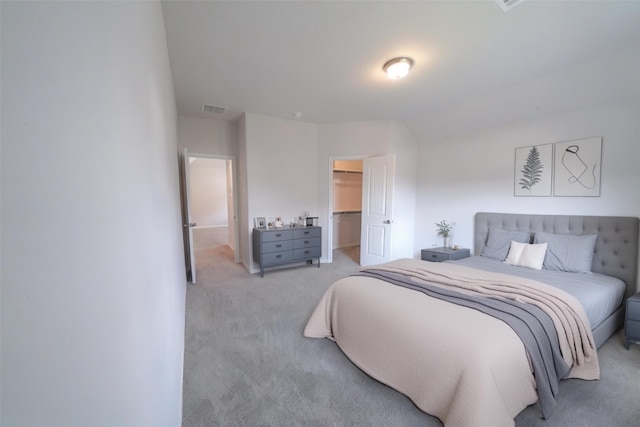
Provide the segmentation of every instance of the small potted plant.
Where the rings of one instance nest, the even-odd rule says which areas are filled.
[[[438,235],[443,237],[444,241],[444,246],[445,248],[449,247],[449,239],[451,231],[452,225],[447,223],[444,219],[440,222],[436,223],[435,224],[437,228],[437,233]]]

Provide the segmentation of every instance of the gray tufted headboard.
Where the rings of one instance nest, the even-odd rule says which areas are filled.
[[[489,227],[494,227],[510,231],[529,231],[533,233],[540,231],[549,233],[578,235],[593,234],[598,234],[591,271],[619,278],[624,281],[627,287],[626,298],[637,292],[639,219],[634,217],[590,216],[556,215],[539,215],[479,212],[475,216],[474,239],[474,255],[480,255],[486,243]]]

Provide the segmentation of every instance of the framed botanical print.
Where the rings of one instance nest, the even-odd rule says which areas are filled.
[[[528,197],[539,196],[546,197],[551,196],[551,192],[553,175],[553,144],[543,144],[539,145],[516,148],[515,153],[514,182],[514,196],[524,196]]]

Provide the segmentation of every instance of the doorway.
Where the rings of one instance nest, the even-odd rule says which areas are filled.
[[[188,153],[188,184],[189,222],[192,226],[192,242],[194,262],[194,273],[193,277],[205,279],[211,275],[215,275],[215,269],[224,268],[224,263],[238,263],[237,245],[236,198],[234,187],[234,158]]]
[[[332,205],[331,209],[332,229],[331,249],[340,251],[360,265],[361,223],[362,211],[363,159],[334,159],[332,163]]]
[[[340,233],[340,215],[344,212],[348,214],[360,215],[359,244],[358,249],[359,259],[354,260],[363,266],[389,262],[392,258],[393,209],[395,170],[395,155],[384,156],[348,158],[330,158],[330,171],[328,220],[329,232],[327,236],[328,246],[333,250],[328,251],[328,262],[332,261],[334,247],[342,245],[336,233]],[[357,177],[359,191],[346,191],[347,209],[342,210],[336,199],[337,193],[344,191],[339,186],[346,184],[345,178],[351,174]],[[354,160],[358,160],[362,165],[355,166]],[[353,245],[358,244],[355,239],[350,239]],[[354,207],[356,203],[360,203],[358,210]],[[357,228],[352,231],[355,237]],[[355,168],[361,168],[360,172]]]

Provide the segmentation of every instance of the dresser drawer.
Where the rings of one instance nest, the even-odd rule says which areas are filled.
[[[293,240],[280,240],[274,241],[266,242],[262,244],[262,250],[263,254],[288,250],[290,250],[294,248]]]
[[[294,249],[293,254],[294,260],[301,260],[315,258],[319,258],[321,255],[321,249],[318,245],[318,247],[313,247],[298,249]]]
[[[627,318],[631,320],[635,320],[640,321],[640,301],[636,300],[629,300],[627,304]]]
[[[640,321],[636,321],[628,319],[626,324],[625,333],[626,336],[636,338],[640,338]]]
[[[293,251],[289,250],[290,251],[277,252],[267,253],[263,254],[262,259],[262,264],[265,266],[282,263],[291,262],[293,259]]]
[[[319,237],[311,237],[309,238],[297,239],[293,240],[293,248],[296,249],[308,247],[313,247],[322,245],[321,244],[321,238]]]
[[[428,251],[422,251],[422,252],[421,256],[422,260],[438,262],[444,261],[450,259],[448,254],[436,252]]]
[[[265,231],[261,233],[262,242],[278,241],[292,239],[293,237],[293,230],[275,230],[271,231]]]
[[[320,237],[321,235],[321,228],[319,227],[315,227],[313,228],[302,228],[293,230],[294,235],[294,239],[297,239],[311,237]]]
[[[433,248],[431,249],[421,249],[421,259],[426,261],[439,262],[450,260],[457,260],[469,257],[470,255],[470,249],[456,249],[456,250],[449,248]]]
[[[449,260],[457,260],[466,258],[470,257],[470,253],[469,249],[457,249],[459,250],[454,250],[454,252],[450,254],[449,255]]]

